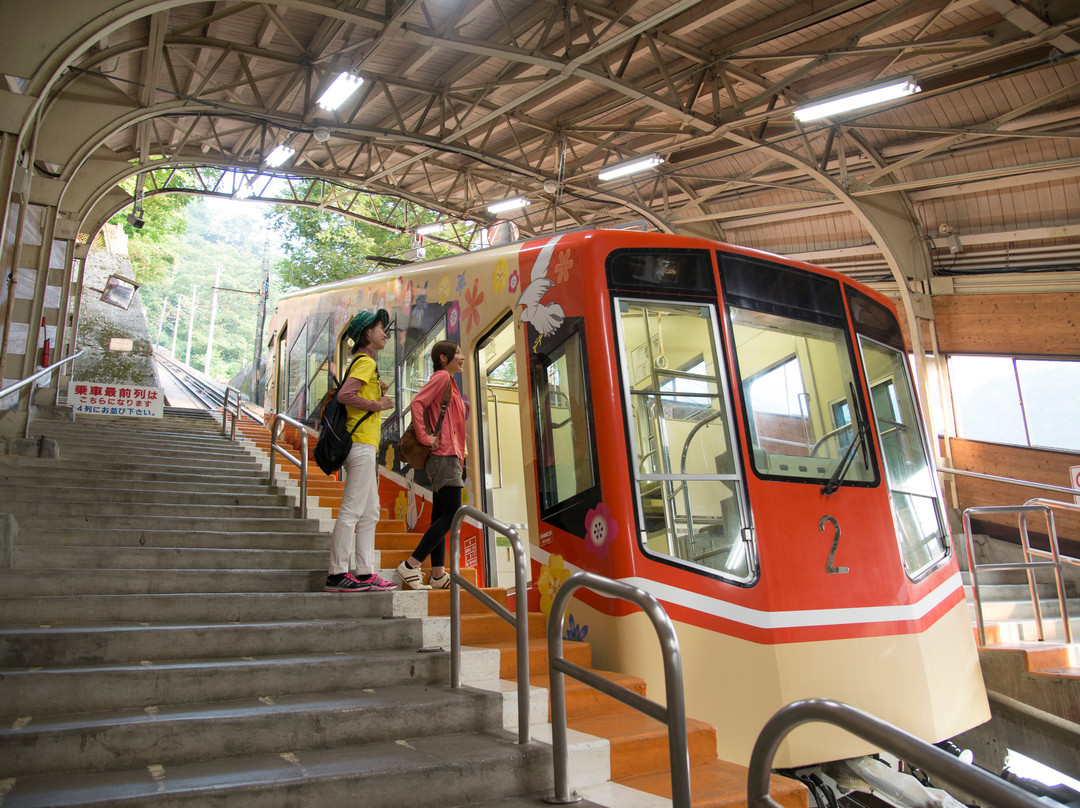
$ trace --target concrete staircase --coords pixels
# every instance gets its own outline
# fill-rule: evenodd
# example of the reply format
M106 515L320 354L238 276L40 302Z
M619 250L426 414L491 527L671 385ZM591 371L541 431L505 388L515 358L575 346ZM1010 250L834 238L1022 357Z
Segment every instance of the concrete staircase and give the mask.
M162 421L79 418L79 423L35 422L31 428L61 444L59 460L0 457L0 511L15 515L9 568L0 571L0 801L6 807L71 805L303 805L431 806L536 804L535 795L551 788L550 750L540 744L518 745L503 728L504 698L498 693L448 688L448 623L427 616L428 595L417 592L346 594L322 593L329 538L314 520L300 521L290 500L267 486L260 465L234 443L223 439L215 419L168 412ZM465 657L467 679L491 675L469 669L479 657ZM384 519L387 531L404 532L404 526Z
M571 787L598 804L623 808L664 808L672 803L667 728L661 723L567 676L565 688L571 754L569 760ZM513 629L469 596L462 596L462 643L476 652L496 654L494 678L470 682L475 686L505 695L504 712L505 725L516 730L516 702L517 648ZM746 805L747 768L717 759L715 727L689 717L687 724L693 808L738 808ZM548 712L549 664L545 619L541 613L531 613L529 655L532 717L531 737L550 743L550 716ZM308 481L309 511L336 516L342 485L317 473ZM395 532L389 527L376 536L384 567L395 567L409 555L417 540L417 533ZM809 794L803 784L777 775L770 779L770 796L786 808L807 808ZM241 422L241 432L253 451L269 456L269 439L265 431L249 422ZM564 653L570 661L591 669L591 648L587 643L564 640ZM599 669L597 673L641 695L647 695L643 678ZM450 615L449 590L428 592L428 614ZM289 487L298 489L299 471L285 461L277 462L280 479L292 478ZM486 594L507 607L507 590L487 587ZM289 451L300 449L296 438Z
M1044 639L1040 641L1026 574L1022 571L979 571L979 590L987 645L979 647L980 662L992 713L991 721L964 734L957 742L974 749L977 763L991 770L1001 770L1007 749L1012 749L1075 778L1080 778L1080 760L1075 753L1080 744L1080 585L1075 568L1065 567L1067 605L1074 642L1064 643L1063 624L1052 573L1044 569L1036 573L1038 595L1043 618ZM976 556L980 563L1009 563L1021 560L1020 548L985 536L976 536ZM962 571L976 642L978 637L969 571Z

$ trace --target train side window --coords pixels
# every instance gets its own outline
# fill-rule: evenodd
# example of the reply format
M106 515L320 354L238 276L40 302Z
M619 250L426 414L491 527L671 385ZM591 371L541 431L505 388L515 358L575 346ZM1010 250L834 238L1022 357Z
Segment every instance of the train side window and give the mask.
M532 355L531 382L533 390L533 417L536 434L539 491L541 516L551 522L553 516L585 501L598 483L595 446L592 436L591 412L583 331L579 323L572 324L564 323L565 339ZM564 519L566 529L576 534L581 533L584 520L582 512L582 519Z
M753 578L756 565L751 543L744 540L749 523L729 410L715 307L656 300L616 299L617 323L630 442L633 481L636 490L640 540L646 553L691 564L745 584Z
M287 323L281 330L276 341L275 348L274 391L274 411L281 413L286 412L287 370L287 351L288 329Z
M318 419L314 409L318 405L328 388L328 366L330 355L330 319L328 315L312 315L296 334L288 348L288 364L286 375L288 382L285 413L298 420L313 423Z
M874 422L883 452L886 477L903 562L908 575L915 578L946 556L949 548L936 480L903 352L860 334L859 343L870 384Z
M384 378L396 378L395 383L400 385L400 395L399 410L403 415L401 426L402 434L411 421L411 401L434 372L430 357L431 350L436 343L446 339L446 322L444 316L434 325L422 339L418 340L410 352L403 357L398 369L398 373L386 372L381 363L379 369ZM388 395L393 396L393 392L388 390ZM389 350L384 352L391 355Z

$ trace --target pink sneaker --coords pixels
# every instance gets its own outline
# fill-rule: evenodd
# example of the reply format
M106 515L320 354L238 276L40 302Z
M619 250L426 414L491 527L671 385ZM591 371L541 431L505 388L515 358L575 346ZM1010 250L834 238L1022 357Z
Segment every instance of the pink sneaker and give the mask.
M352 576L356 581L358 585L356 591L366 591L379 592L392 591L398 588L397 584L386 580L376 573L366 577L358 576Z

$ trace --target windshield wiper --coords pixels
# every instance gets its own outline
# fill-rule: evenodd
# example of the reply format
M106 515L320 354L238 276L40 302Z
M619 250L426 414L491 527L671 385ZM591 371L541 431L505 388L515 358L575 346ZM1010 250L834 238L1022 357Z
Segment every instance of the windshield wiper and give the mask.
M862 449L864 464L868 467L868 460L865 446L867 427L860 417L856 404L854 386L849 383L852 399L852 413L857 425L857 431L841 458L829 480L821 489L821 493L827 497L838 490L852 463L857 449Z

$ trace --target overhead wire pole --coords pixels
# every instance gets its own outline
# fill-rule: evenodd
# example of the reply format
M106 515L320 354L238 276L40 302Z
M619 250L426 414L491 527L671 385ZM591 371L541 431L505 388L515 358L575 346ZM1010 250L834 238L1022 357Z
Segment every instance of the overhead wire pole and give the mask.
M171 345L170 354L174 359L176 355L175 353L178 329L181 305L180 307L181 298L178 296L174 318L174 327Z
M159 321L159 326L157 331L157 335L155 339L155 347L160 345L161 334L163 329L163 326L169 301L168 297L164 297L162 304L161 315Z
M197 285L193 283L192 290L192 296L191 309L189 315L189 322L187 335L185 359L185 364L190 366L191 347L197 291Z
M214 285L212 291L212 298L208 337L207 342L204 365L204 372L208 377L210 374L210 369L212 353L216 315L218 304L218 287L222 271L220 263L216 269Z
M263 258L259 292L260 290L259 310L254 350L252 384L252 398L255 404L262 406L262 382L261 363L264 328L267 311L269 286L269 235L268 230L264 230L265 236Z

